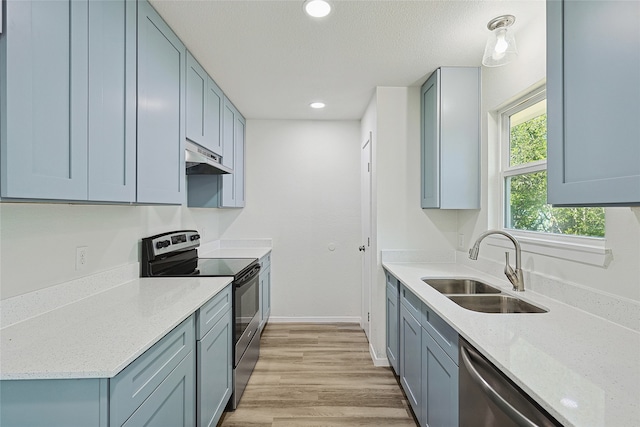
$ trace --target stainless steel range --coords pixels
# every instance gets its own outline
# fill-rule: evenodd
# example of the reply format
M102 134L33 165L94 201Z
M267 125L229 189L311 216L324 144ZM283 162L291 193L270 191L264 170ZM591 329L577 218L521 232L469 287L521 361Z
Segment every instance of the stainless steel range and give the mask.
M141 277L233 277L233 298L234 338L233 358L234 362L233 377L234 387L230 404L232 409L236 408L259 356L260 348L260 334L257 333L260 321L259 304L259 276L260 265L256 258L198 258L197 248L200 244L200 235L195 230L183 230L160 234L142 239L141 258Z

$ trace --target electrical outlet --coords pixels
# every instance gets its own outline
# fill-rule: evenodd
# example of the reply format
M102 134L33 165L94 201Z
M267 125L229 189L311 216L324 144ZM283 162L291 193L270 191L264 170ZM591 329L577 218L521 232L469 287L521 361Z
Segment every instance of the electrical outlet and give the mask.
M465 241L464 236L465 235L461 233L459 234L458 235L458 248L460 249L464 249Z
M85 269L87 265L88 259L87 260L88 252L88 248L87 246L83 246L81 247L77 247L76 250L76 269L77 271Z

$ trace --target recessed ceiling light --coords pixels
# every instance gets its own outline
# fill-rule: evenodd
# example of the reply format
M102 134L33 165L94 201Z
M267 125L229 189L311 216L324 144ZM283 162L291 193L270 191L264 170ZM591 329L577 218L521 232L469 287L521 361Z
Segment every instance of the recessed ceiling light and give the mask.
M321 102L314 102L310 104L310 107L316 109L320 109L325 108L325 103Z
M304 4L304 9L307 14L313 17L319 18L327 16L331 11L331 5L327 1L323 0L306 0Z

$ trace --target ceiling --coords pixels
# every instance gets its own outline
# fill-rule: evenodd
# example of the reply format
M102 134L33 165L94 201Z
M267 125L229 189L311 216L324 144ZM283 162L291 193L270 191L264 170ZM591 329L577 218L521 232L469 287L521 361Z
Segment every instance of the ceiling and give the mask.
M376 86L417 86L424 82L430 73L439 66L480 66L485 42L489 33L486 27L489 20L503 13L517 16L513 29L516 37L530 25L544 25L545 0L413 0L331 0L332 13L323 19L311 18L303 12L303 0L149 0L241 112L249 119L292 119L357 120L361 118ZM312 110L308 105L318 99L328 104L324 110Z

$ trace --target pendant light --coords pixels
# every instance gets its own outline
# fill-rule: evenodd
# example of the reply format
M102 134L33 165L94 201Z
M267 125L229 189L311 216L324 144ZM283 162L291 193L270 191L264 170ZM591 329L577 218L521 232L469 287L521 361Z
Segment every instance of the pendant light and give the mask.
M515 59L518 54L514 36L508 29L515 21L514 15L503 15L495 18L490 21L487 26L491 33L487 41L482 61L482 64L488 67L495 67L504 65Z

